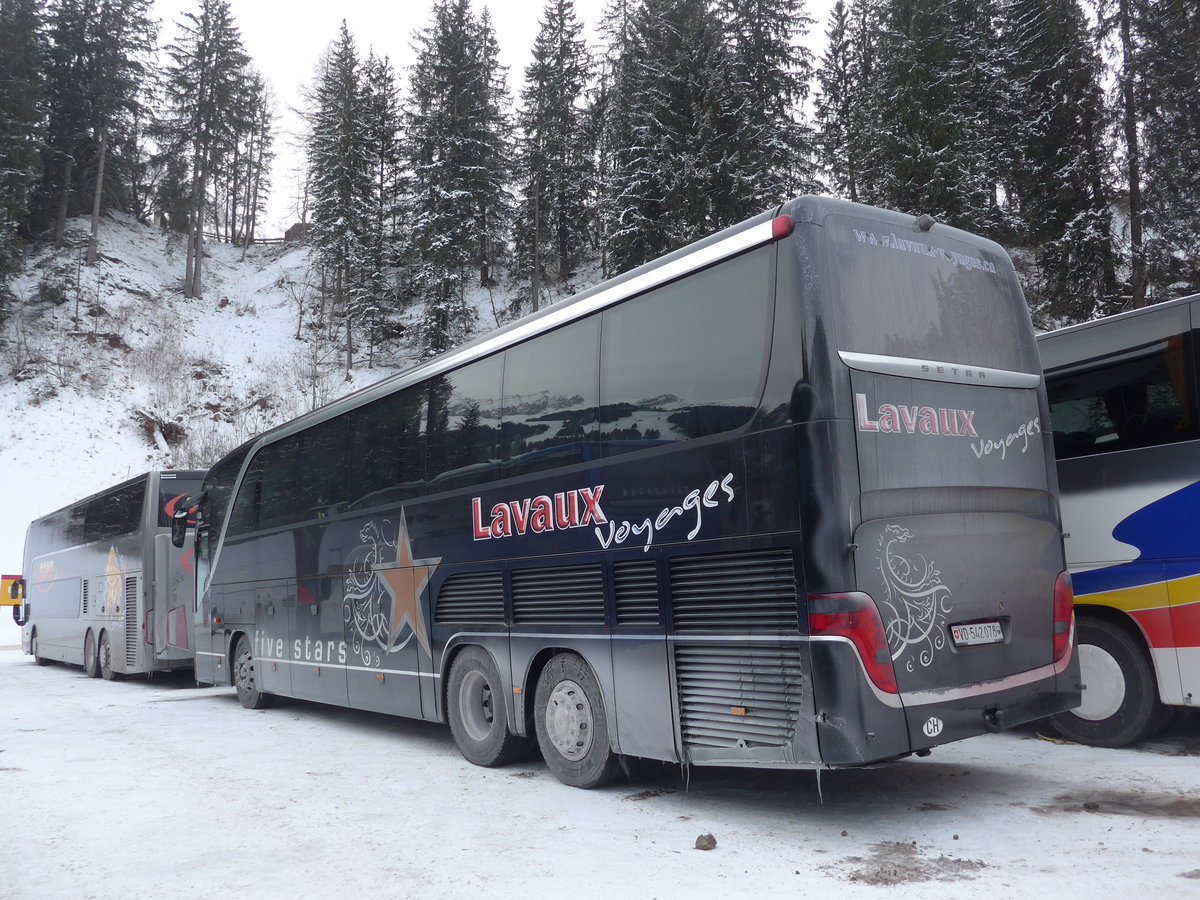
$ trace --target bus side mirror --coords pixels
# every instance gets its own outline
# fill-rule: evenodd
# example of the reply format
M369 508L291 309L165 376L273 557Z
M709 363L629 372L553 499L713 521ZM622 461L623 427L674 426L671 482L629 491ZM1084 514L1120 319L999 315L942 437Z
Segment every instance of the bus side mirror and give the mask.
M10 586L10 599L19 603L23 600L25 593L25 583L23 579L19 579L12 582Z
M172 516L170 529L171 531L171 541L174 547L178 548L182 548L185 542L188 525L188 520L190 513L189 509L185 507L177 509Z

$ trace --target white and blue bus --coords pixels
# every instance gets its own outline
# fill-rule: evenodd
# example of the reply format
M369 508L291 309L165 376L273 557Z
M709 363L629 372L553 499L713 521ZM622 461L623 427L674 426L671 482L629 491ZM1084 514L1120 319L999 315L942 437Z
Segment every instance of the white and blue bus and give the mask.
M232 685L249 708L284 696L446 722L466 759L488 767L512 760L535 740L552 773L566 783L589 788L613 778L623 757L712 765L800 768L855 766L927 752L936 745L1059 712L1079 703L1079 681L1041 370L1029 316L1010 261L998 245L930 220L809 196L683 249L249 441L210 468L199 496L197 678Z
M1057 457L1068 561L1074 584L1083 682L1086 686L1080 708L1054 718L1059 731L1072 740L1103 746L1122 746L1149 736L1165 721L1168 708L1200 705L1200 411L1197 406L1196 329L1200 327L1200 296L1193 296L1041 335L1038 344L1045 369Z

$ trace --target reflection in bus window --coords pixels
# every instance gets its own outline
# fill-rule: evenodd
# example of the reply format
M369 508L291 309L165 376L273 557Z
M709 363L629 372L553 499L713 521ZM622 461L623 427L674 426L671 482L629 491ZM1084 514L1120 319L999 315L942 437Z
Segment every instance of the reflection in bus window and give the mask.
M728 431L748 422L757 403L771 306L769 255L757 250L681 282L676 282L604 312L601 348L601 427L606 455Z
M1095 359L1047 374L1047 381L1056 454L1060 459L1174 442L1196 437L1196 429L1189 413L1185 374L1187 367L1187 339L1182 334L1164 340L1123 350L1106 359Z

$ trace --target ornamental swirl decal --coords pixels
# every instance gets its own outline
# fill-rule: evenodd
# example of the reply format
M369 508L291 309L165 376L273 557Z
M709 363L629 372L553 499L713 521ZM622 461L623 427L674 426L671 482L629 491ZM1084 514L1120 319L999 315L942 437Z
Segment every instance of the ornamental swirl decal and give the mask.
M379 666L381 661L379 650L386 650L389 633L390 599L379 575L374 569L376 565L394 559L397 555L395 543L388 540L378 524L371 521L360 532L361 546L355 549L349 561L346 578L343 611L344 621L349 625L353 652L367 665ZM384 528L392 524L384 519Z
M879 539L880 556L879 563L884 592L879 604L893 663L908 655L903 664L908 672L914 671L917 663L924 667L931 665L935 652L945 647L945 624L952 607L951 589L942 583L940 570L922 555L910 553L906 555L902 546L912 539L912 532L898 525L888 525Z

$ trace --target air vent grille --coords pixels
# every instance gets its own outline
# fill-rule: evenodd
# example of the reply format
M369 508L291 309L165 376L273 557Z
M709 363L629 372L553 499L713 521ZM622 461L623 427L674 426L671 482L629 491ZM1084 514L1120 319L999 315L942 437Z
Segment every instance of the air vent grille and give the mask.
M732 748L779 747L791 744L795 737L805 683L800 650L797 645L749 643L696 644L680 642L675 644L675 659L681 714L681 730L685 746L696 748Z
M504 623L504 597L502 573L498 571L455 573L445 580L438 591L435 609L435 621L439 623L461 622L470 623Z
M617 625L658 625L660 621L656 565L653 559L614 562L612 567L616 612Z
M512 575L512 592L514 621L516 625L551 623L560 624L604 624L604 590L602 570L598 564L513 570Z
M125 653L126 671L135 671L138 666L138 639L139 635L138 590L138 576L126 576L125 581L124 608L125 630Z
M676 632L793 633L798 631L796 582L791 549L780 549L675 557L670 560L670 576L674 628Z

